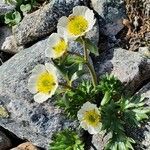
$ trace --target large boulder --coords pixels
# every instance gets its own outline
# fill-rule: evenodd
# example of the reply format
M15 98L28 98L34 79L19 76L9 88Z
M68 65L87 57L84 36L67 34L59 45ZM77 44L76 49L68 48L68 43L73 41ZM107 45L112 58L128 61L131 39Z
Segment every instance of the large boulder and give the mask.
M62 129L67 128L75 128L77 124L75 121L71 121L66 119L62 111L53 105L54 100L50 100L45 102L42 104L35 103L33 99L33 95L28 91L27 86L27 82L32 70L36 64L43 63L50 60L45 58L45 54L44 52L46 48L47 44L47 38L37 43L32 46L21 51L14 56L6 62L0 67L0 101L1 106L5 108L8 112L9 116L8 118L4 118L0 120L0 125L5 128L16 134L19 138L23 139L27 139L36 145L45 148L47 148L49 142L53 133ZM95 25L93 29L86 35L97 45L98 43L99 36L98 31L98 27ZM80 44L72 42L70 44L70 49L71 51L80 53L82 56L83 52L83 49Z
M84 0L52 0L52 1L38 10L24 17L24 18L20 23L14 30L14 34L18 45L23 45L34 41L39 39L40 38L50 34L55 30L56 30L57 24L59 18L65 15L66 16L70 14L74 6L82 4Z
M97 61L95 65L95 67L99 76L104 74L107 73L111 73L113 74L121 80L121 82L125 84L131 92L133 92L146 80L150 78L150 59L149 59L146 57L145 57L139 53L130 51L120 48L113 48L115 49L111 49L103 53Z
M27 81L32 70L36 64L40 63L44 63L45 59L44 51L47 43L47 39L42 41L41 41L29 48L21 51L1 66L0 67L0 101L2 106L6 108L10 115L8 118L2 118L0 121L0 125L3 127L16 134L19 138L26 139L33 142L36 145L45 148L47 148L49 142L53 133L60 130L64 128L73 128L76 126L76 122L72 122L68 120L63 116L62 111L54 106L52 100L41 104L36 103L33 99L33 95L28 91L27 86Z
M123 18L124 18L128 17L126 15L125 5L122 0L91 0L91 4L93 8L98 14L100 19L99 21L101 32L106 35L112 37L116 35L119 31L123 29L124 25L122 24Z

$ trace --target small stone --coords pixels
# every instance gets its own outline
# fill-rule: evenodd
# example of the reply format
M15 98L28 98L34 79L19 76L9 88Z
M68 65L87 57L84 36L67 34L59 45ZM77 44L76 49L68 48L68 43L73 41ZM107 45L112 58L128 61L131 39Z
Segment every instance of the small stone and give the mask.
M90 149L91 150L96 150L94 149L99 150L104 150L105 145L106 147L107 142L109 139L110 137L111 139L111 135L110 134L106 135L105 135L104 131L103 133L98 133L100 134L93 135L92 140L93 147L92 145Z
M11 149L12 150L40 150L30 142L26 142L26 143L21 144L15 148Z
M19 47L18 47L15 39L13 35L12 34L11 28L5 27L1 27L0 30L0 37L1 35L0 42L0 50L8 53L14 54L18 52L19 51Z
M102 75L108 72L114 74L121 82L125 84L130 91L133 92L146 80L149 79L150 75L150 59L147 58L142 56L142 55L137 52L134 52L130 51L120 48L115 48L102 53L98 61L95 65L98 75Z
M4 133L0 131L0 150L8 150L12 145L11 141L10 140Z
M149 58L150 58L150 47L139 47L139 53L140 53L145 56Z

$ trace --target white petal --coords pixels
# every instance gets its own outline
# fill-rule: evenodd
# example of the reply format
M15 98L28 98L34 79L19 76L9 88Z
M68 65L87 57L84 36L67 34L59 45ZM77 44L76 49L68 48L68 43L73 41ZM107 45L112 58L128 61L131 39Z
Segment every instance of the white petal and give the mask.
M46 94L40 93L36 93L38 94L34 95L34 98L35 102L40 103L42 103L52 96Z
M85 11L86 13L87 9L90 9L85 6L77 6L73 8L73 15L76 16L85 16Z
M45 56L50 58L54 58L54 53L52 47L47 48L49 47L47 47L45 51Z
M49 36L48 40L47 45L48 46L52 47L57 44L58 41L59 43L60 37L58 33L53 33Z
M46 70L50 73L53 73L55 76L57 74L57 70L55 66L50 63L45 63Z
M68 18L65 16L62 17L58 20L57 29L60 27L66 28L68 23ZM58 31L58 33L59 33L59 32Z
M88 128L87 123L85 123L84 121L80 123L80 125L84 130L88 130Z
M87 31L88 29L88 31L92 29L96 21L95 17L94 19L94 14L92 10L88 9L85 14L85 18L88 22L89 25Z
M46 71L45 66L41 64L37 64L39 65L36 65L32 71L32 75L37 75L41 74L41 73Z
M95 130L95 128L91 126L88 126L88 132L91 134L97 134L101 131L98 130Z
M36 83L38 76L37 75L33 75L29 78L28 83L28 90L32 93L34 94L38 92L36 91L38 91L36 87Z

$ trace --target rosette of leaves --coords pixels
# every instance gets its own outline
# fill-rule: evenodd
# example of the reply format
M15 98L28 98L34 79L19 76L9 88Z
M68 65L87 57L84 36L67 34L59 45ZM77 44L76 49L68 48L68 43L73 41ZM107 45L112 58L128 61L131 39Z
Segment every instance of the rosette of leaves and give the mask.
M67 129L62 131L61 131L54 134L52 138L52 142L50 144L49 150L84 150L84 144L81 139L78 135L78 134L73 131Z
M102 92L104 95L103 100L102 98L101 104L102 106L108 103L112 97L116 97L117 100L118 96L120 96L123 88L122 83L113 75L105 74L107 75L105 75L102 77L100 82L97 88L101 91L102 91Z
M109 140L105 148L107 150L127 150L134 149L132 145L134 143L135 143L133 139L129 137L125 133L125 126L127 125L134 126L136 127L140 125L140 121L147 119L148 119L150 111L150 108L146 107L145 104L144 99L139 96L134 96L130 98L121 97L120 100L116 101L113 99L108 103L101 107L102 119L102 130L105 130L107 135L107 133L111 133L112 137Z

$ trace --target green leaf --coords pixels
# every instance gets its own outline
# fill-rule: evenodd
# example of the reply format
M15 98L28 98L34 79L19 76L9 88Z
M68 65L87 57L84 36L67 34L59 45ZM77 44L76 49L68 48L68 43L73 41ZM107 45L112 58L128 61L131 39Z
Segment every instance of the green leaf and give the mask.
M31 9L31 5L29 4L24 4L26 5L22 4L20 7L20 10L24 13L26 13L30 11Z
M100 56L99 55L98 47L89 40L90 39L85 38L84 41L85 39L85 48L87 49L96 56Z
M84 150L84 146L83 142L79 136L78 135L78 134L73 131L72 131L68 129L65 130L61 131L60 131L54 134L53 134L52 138L52 142L50 143L49 150Z
M75 40L81 44L85 44L85 48L87 49L96 56L100 56L99 55L98 47L89 40L90 39L85 38L81 37L83 38L80 37Z
M101 102L101 106L103 106L109 102L111 98L111 94L109 92L105 92L105 94Z
M14 13L11 12L6 14L5 17L5 23L9 25L9 26L13 26L19 23L21 20L22 19L20 13L17 11L13 12Z
M82 77L85 73L85 71L81 70L80 70L76 72L72 75L71 80L71 82L78 79L78 78Z
M84 58L82 56L74 55L68 55L66 59L67 63L75 63L79 64L82 63L80 64L84 63Z

